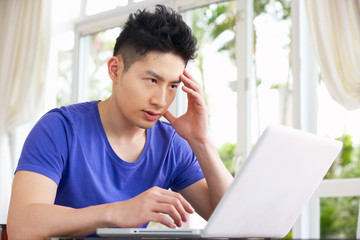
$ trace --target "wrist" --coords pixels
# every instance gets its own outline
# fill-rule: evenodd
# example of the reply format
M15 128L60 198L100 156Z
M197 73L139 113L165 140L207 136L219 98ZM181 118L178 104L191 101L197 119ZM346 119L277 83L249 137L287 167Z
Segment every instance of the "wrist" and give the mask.
M213 151L216 151L216 148L209 136L203 137L205 138L192 139L189 141L188 142L191 148L195 154L196 155L202 153L200 154L205 154L205 153L209 154L213 154Z
M207 145L212 144L212 141L209 135L207 134L208 135L194 137L187 140L190 146L194 145L195 146Z
M102 224L103 225L107 227L117 227L116 222L116 218L119 216L115 216L116 212L117 212L115 208L116 208L115 203L104 204L105 210L103 211Z

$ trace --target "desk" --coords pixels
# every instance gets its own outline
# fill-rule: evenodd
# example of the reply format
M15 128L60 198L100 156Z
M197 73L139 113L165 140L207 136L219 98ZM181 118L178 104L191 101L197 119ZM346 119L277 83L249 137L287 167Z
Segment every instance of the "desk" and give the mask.
M147 239L156 240L156 238L129 238L123 237L125 238L52 238L49 240L138 240ZM220 239L223 240L229 239L227 240L283 240L285 239L267 238L218 238L220 240ZM174 240L178 239L179 240L190 240L188 239L197 240L217 240L217 238L210 238L206 239L204 238L198 239L200 238L174 238L170 239L162 238L158 240ZM320 239L293 239L296 240L322 240ZM348 240L359 240L355 238L353 239L345 239Z
M125 238L52 238L49 240L138 240L147 239L156 240L156 238L127 238L123 237ZM285 239L269 238L218 238L220 240L227 240L225 239L232 240L283 240ZM162 238L158 240L177 240L175 239L184 240L188 240L192 238L175 238L170 239ZM193 238L191 239L194 240L217 240L217 238L208 238L209 239L201 238L202 239L197 238ZM322 240L320 239L292 239L295 240ZM348 238L343 240L359 240L355 238L351 239Z
M147 239L156 240L157 238L130 238L124 237L122 238L69 238L52 238L49 240L138 240ZM205 240L215 240L218 238L207 238L209 239L203 238L158 238L160 240L177 240L175 239L182 240ZM221 240L229 239L230 240L245 240L248 238L221 238ZM259 240L263 239L265 240L264 238L258 238L255 240ZM251 239L249 240L254 240L254 239L255 238ZM265 239L268 240L270 239L268 238Z
M6 224L0 224L0 229L1 235L0 240L8 240L6 229Z

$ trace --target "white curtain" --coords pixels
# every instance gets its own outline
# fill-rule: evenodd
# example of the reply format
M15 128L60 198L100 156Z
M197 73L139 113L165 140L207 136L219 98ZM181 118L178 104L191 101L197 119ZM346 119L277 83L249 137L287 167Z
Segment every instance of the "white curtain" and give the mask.
M333 99L347 109L352 110L360 107L360 0L305 0L310 29L314 44L322 79L325 83Z
M0 223L6 223L7 212L14 167L17 161L13 153L12 149L14 149L12 138L17 127L24 123L33 120L42 107L42 100L47 67L50 38L50 0L0 0L0 94L1 98L0 111Z

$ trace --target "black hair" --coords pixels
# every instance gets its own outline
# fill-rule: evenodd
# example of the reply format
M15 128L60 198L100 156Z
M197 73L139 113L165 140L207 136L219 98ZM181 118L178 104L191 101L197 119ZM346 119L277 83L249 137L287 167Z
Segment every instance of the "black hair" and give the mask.
M144 57L151 51L155 51L165 53L172 53L178 55L184 60L185 64L190 60L195 59L196 45L196 38L193 36L191 28L183 21L182 16L170 8L168 8L163 5L156 5L155 11L151 12L144 10L139 10L135 13L129 15L129 17L116 41L113 54L115 56L121 53L124 63L125 72L127 71L134 62Z

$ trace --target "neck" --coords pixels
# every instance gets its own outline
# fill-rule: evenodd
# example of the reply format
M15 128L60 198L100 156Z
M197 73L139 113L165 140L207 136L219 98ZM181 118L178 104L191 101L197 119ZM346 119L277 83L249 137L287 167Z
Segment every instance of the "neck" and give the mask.
M101 121L107 137L110 144L115 153L123 160L129 162L135 162L139 157L144 148L146 140L146 130L136 126L133 124L131 125L121 113L116 106L110 96L110 98L102 102L99 102L98 105Z
M104 101L98 103L99 112L102 124L107 136L110 137L114 137L118 139L129 140L134 139L145 136L147 130L137 127L139 126L133 125L128 123L123 116L118 110L111 96Z

